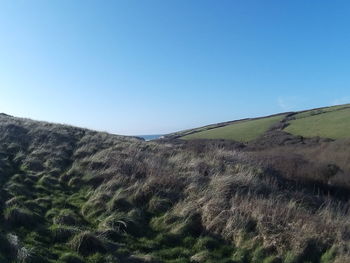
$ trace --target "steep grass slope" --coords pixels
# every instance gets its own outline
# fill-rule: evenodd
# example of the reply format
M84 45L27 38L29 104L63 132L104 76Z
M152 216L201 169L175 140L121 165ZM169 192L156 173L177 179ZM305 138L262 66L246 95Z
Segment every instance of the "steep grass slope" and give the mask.
M350 262L349 247L350 226L349 203L350 189L348 161L350 141L324 142L318 145L289 148L271 148L263 150L239 148L233 143L211 141L195 142L144 142L133 138L118 136L71 127L15 118L0 114L0 262L58 262L62 263L147 262L199 262L253 263Z

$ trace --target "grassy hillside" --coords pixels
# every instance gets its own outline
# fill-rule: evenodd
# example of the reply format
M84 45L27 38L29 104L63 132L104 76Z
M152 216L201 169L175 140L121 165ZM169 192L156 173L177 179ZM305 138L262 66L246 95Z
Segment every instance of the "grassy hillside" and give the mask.
M349 236L350 222L349 206L350 190L349 141L324 142L319 144L262 149L236 148L234 143L222 142L182 141L174 143L170 141L145 142L132 138L96 132L78 128L15 118L0 114L0 262L51 263L144 263L148 262L183 263L292 263L307 262L311 263L350 262Z
M325 113L336 111L349 108L350 106L350 104L346 104L344 105L340 105L315 109L305 111L295 114L295 119L297 119L309 117L322 114Z
M296 135L301 135L305 137L313 137L317 136L327 138L337 139L350 137L350 108L346 109L331 111L320 114L307 116L308 117L300 117L295 120L290 121L290 125L284 130L290 133Z
M207 130L198 132L182 137L182 139L222 139L239 141L243 142L247 142L255 139L261 135L265 132L274 124L283 119L284 115L275 116L266 118L250 120L242 121L229 125L222 127Z
M253 141L261 137L266 137L270 136L272 138L277 130L286 132L298 136L303 136L307 138L318 137L335 139L346 138L350 138L350 104L342 105L315 109L299 112L291 112L287 114L281 114L276 116L251 119L215 124L210 125L186 131L175 133L169 137L174 137L186 140L203 139L221 139L238 141L245 143Z

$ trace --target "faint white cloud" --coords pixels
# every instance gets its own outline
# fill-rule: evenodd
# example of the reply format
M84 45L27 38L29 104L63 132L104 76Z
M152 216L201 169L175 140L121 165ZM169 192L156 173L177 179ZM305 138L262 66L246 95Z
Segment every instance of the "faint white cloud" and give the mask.
M296 97L279 97L277 101L278 104L280 108L284 111L289 111L295 109L298 103L298 98Z
M332 105L337 105L350 103L350 97L344 97L336 99L331 102Z
M278 103L279 107L283 109L284 110L285 110L289 107L288 106L283 98L278 98Z

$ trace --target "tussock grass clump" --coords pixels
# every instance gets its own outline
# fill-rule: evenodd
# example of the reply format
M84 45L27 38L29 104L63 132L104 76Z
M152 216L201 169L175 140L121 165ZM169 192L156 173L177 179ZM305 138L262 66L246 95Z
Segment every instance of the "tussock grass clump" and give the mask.
M66 207L70 207L69 203L68 202L67 197L62 193L58 194L56 194L52 199L52 206L60 209L65 209Z
M94 190L96 191L89 191L87 195L88 199L82 206L81 209L81 213L84 217L91 218L96 218L105 212L106 212L107 208L107 204L110 200L110 195L105 193L104 191L98 191L98 189Z
M11 181L14 182L20 183L22 182L24 177L26 176L22 174L16 174L11 177Z
M153 197L152 197L148 204L148 211L154 214L159 214L163 213L167 211L172 207L172 203L169 199L165 198L162 198L155 196Z
M101 229L98 229L96 232L97 235L100 235L113 242L119 242L123 240L125 236L124 237L124 233L118 230L117 230L110 228L105 228Z
M270 251L269 248L265 248L261 246L256 247L251 253L251 262L254 263L267 262L271 262L275 261L276 262L280 261L280 258L279 258L274 255L275 253L275 251Z
M207 236L208 237L200 237L198 238L196 243L193 248L194 249L198 251L205 250L212 250L217 248L221 246L223 244L220 244L219 240L215 239L211 237Z
M74 236L81 232L81 228L80 230L78 227L62 225L52 225L50 228L51 233L53 238L56 242L65 242L67 241Z
M52 202L50 198L48 197L40 197L34 200L40 207L41 207L47 211L50 206L51 206L51 202Z
M128 201L128 199L123 191L123 189L119 189L114 195L108 204L108 207L109 211L123 211L127 212L128 211L132 208L132 204Z
M40 204L34 200L28 200L24 202L24 206L31 211L33 211L39 214L41 214L45 209L44 207L40 206Z
M58 181L63 184L63 183L67 183L73 176L68 172L64 173L63 173L58 177Z
M70 178L67 184L70 188L71 187L75 188L81 186L82 181L81 179L77 177L72 177L74 178Z
M40 222L40 217L36 214L29 210L28 209L16 206L11 206L13 207L6 208L4 212L4 217L5 219L8 224L14 227L22 227L20 226L27 227L32 227L36 225Z
M162 231L166 230L176 235L179 235L184 238L188 236L197 236L203 231L201 220L201 216L197 213L190 214L186 217L181 217L175 216L169 213L160 217L152 219L151 224L154 229L158 231Z
M75 212L70 209L63 209L59 211L59 213L55 216L53 218L53 222L54 224L63 225L76 225L79 223L81 223L81 219L79 217Z
M174 229L170 230L172 231L172 233L180 235L184 237L185 236L191 235L196 236L200 235L203 229L201 224L196 218L195 220L191 219L187 219L183 221L175 225L174 224Z
M50 175L44 175L39 179L38 184L39 186L43 186L45 188L53 188L58 187L59 182L58 181L54 176Z
M52 208L50 209L46 212L45 217L47 219L52 220L53 218L54 217L59 214L60 210L61 209L56 208Z
M106 203L101 200L95 199L97 200L89 200L82 206L81 210L81 214L85 217L93 220L97 218L104 213L105 213L106 209Z
M5 188L9 194L10 194L13 196L30 196L31 194L30 189L25 185L21 183L14 182L10 182Z
M210 252L205 250L203 251L201 251L192 256L191 255L190 261L194 263L202 263L207 262L210 258Z
M117 232L118 233L123 233L129 231L128 226L129 228L133 221L133 219L126 214L121 212L117 213L115 213L109 216L102 221L99 225L99 229L102 230L113 230Z
M11 198L5 202L5 205L8 207L17 206L15 205L19 206L25 202L26 198L25 196L15 196Z
M64 254L59 258L58 263L85 263L85 261L78 255L74 253L66 253Z
M107 245L105 239L100 236L98 236L93 233L88 231L83 231L85 232L80 233L73 237L69 244L70 247L77 252L82 255L89 255L100 252L105 253L107 249Z
M171 227L171 225L177 222L182 218L169 212L166 213L160 216L153 217L150 221L150 225L153 230L158 232L166 230L169 230Z

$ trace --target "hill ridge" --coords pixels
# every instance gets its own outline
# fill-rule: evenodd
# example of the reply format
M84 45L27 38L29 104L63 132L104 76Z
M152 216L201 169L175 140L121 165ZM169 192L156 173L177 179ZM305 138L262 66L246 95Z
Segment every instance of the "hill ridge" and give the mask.
M231 141L215 140L211 141L161 140L147 142L131 137L121 136L74 127L0 115L0 262L53 263L100 263L108 262L139 263L154 262L176 263L211 262L231 263L244 262L310 262L314 263L347 262L350 258L347 239L350 222L349 207L350 189L349 140L320 140L309 143L302 139L298 144L268 145L258 147L262 141L250 146Z
M292 122L295 117L304 115L304 119L312 116L310 115L323 114L332 111L338 111L350 108L350 104L344 104L340 105L332 106L292 112L279 113L255 118L248 118L203 126L198 128L182 131L170 134L165 137L175 139L179 138L182 139L220 139L237 140L243 142L247 142L253 139L255 139L261 136L266 132L269 131L269 127L265 127L265 129L255 133L254 136L250 136L249 138L241 139L234 135L234 131L236 127L238 128L241 123L252 123L256 122L260 120L267 120L276 116L282 116L284 115L287 120L282 119L272 125L278 125L279 122L282 131L288 126L293 124ZM247 125L247 129L243 129L242 135L246 134L252 131L252 128ZM219 132L225 129L229 130L222 135L218 134L215 134ZM294 135L303 135L303 133L294 133ZM230 135L229 129L232 129L233 134ZM348 121L350 126L350 118Z

